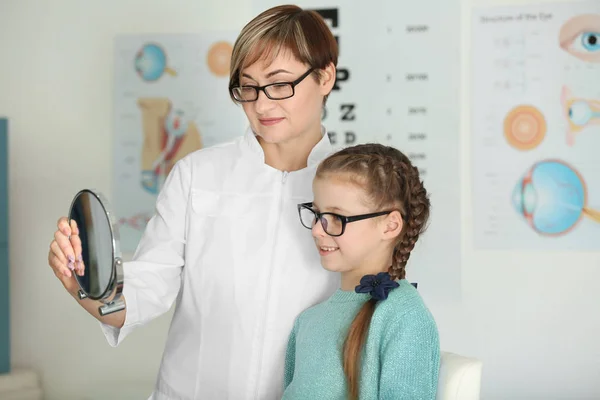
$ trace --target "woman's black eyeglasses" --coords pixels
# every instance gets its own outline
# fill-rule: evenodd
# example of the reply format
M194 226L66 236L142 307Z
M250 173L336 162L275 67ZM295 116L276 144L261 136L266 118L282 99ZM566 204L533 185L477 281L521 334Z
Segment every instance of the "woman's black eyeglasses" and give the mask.
M314 71L313 67L293 82L278 82L262 86L244 85L245 86L236 85L229 88L231 94L234 99L239 102L252 102L257 100L259 95L259 91L263 91L268 98L272 100L283 100L294 96L295 92L295 87Z

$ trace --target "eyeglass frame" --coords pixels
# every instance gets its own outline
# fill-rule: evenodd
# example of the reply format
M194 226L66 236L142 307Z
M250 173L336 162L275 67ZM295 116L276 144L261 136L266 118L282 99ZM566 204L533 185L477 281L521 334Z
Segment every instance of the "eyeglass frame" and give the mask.
M277 101L278 100L284 100L293 97L295 94L295 87L310 75L316 68L312 67L306 72L294 81L288 82L277 82L269 84L263 86L247 85L239 85L239 84L230 86L229 90L232 97L236 102L243 103L253 102L257 101L259 97L260 91L262 91L268 99ZM292 89L292 94L289 96L281 98L272 98L267 92L265 88L277 85L290 85ZM257 97L253 100L238 100L233 92L235 88L254 88Z
M316 225L316 221L320 221L319 222L323 228L323 231L328 235L334 237L338 237L343 235L345 231L347 224L353 222L369 219L389 214L396 210L383 211L372 213L358 215L352 216L346 216L335 213L329 212L318 212L313 209L313 205L312 201L307 203L301 203L297 205L301 225L310 230ZM331 215L335 217L339 218L342 223L341 233L337 235L334 235L327 232L322 223L321 218L324 215ZM302 209L306 209L312 212L315 216L315 222L312 227L308 227L303 223L301 213Z

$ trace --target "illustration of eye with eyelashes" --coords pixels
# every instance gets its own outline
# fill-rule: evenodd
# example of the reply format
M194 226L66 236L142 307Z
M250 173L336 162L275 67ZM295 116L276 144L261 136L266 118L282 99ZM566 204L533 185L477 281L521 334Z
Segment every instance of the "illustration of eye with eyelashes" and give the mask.
M600 63L600 14L588 14L576 16L570 19L563 25L560 31L559 38L560 47L567 52L583 61Z
M566 135L567 141L567 145L571 146L574 144L575 138L578 134L589 126L594 125L600 125L600 100L576 97L568 86L563 86L560 99L563 110L563 114L568 124Z

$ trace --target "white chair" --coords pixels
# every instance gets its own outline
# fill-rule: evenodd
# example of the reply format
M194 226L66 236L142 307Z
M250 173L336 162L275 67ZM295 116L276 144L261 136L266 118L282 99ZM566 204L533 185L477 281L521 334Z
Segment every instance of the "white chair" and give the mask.
M441 352L441 359L436 400L480 400L482 368L482 362L477 359L463 356L449 352Z

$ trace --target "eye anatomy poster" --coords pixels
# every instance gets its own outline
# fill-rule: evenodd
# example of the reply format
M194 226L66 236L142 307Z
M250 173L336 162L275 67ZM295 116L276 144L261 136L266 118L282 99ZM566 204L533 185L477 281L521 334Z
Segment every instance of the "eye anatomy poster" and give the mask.
M476 9L473 18L472 122L475 232L476 247L484 249L578 250L597 251L600 247L600 126L600 1L549 3L543 5Z
M189 153L242 135L247 124L241 108L231 101L228 91L230 59L236 32L208 32L200 34L180 35L130 35L118 37L115 43L114 100L114 159L112 204L118 220L122 251L134 252L149 218L154 214L156 198L174 164Z
M357 1L343 0L304 0L293 3L303 8L317 11L329 26L338 44L339 52L336 83L328 99L323 117L323 123L336 147L344 147L367 142L377 142L397 147L413 161L420 171L432 205L430 223L426 233L420 238L408 264L407 279L418 282L419 291L442 301L450 301L460 297L460 249L461 245L459 131L460 43L460 5L458 0L425 0L411 3L392 0ZM274 0L254 0L253 12L257 14L271 7L285 3ZM436 287L434 282L445 282L444 287Z

